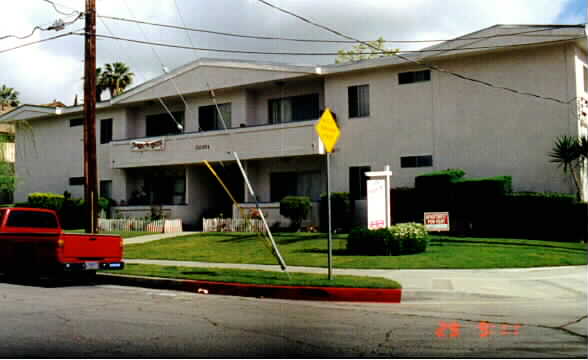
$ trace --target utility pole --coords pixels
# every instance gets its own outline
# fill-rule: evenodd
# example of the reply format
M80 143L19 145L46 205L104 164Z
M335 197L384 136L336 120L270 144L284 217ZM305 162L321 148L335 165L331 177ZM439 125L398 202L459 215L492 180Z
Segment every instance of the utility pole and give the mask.
M97 233L97 228L98 195L97 188L97 170L96 147L96 0L86 0L85 21L85 64L84 87L84 164L85 194L85 229L86 233Z

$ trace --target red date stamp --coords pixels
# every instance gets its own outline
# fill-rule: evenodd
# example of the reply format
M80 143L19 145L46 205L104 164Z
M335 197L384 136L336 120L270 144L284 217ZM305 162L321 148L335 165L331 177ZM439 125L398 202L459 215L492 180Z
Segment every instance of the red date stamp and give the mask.
M482 338L486 338L498 334L501 336L519 336L519 330L522 325L518 324L496 324L484 321L478 323L477 327L480 331L479 336ZM440 321L438 327L435 331L435 335L439 338L452 338L459 337L460 335L461 324L455 321L451 322Z

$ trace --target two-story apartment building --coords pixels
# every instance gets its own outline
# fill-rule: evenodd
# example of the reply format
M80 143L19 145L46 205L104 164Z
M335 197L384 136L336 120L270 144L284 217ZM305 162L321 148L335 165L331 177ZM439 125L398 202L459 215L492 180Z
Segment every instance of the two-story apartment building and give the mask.
M231 152L237 152L261 201L271 209L285 195L306 195L317 201L326 188L326 167L314 126L323 109L329 107L335 112L342 134L332 158L332 190L349 191L360 206L365 198L365 172L391 165L394 187L412 186L415 175L436 170L462 167L470 177L511 175L515 191L542 191L573 192L573 186L547 157L558 135L582 136L588 134L587 122L578 114L577 99L588 96L588 82L586 33L583 26L550 26L498 25L413 53L339 65L305 66L211 59L200 59L138 86L109 101L97 104L98 154L101 195L115 199L126 214L147 213L149 204L162 204L165 212L190 224L198 224L204 214L217 210L230 217L231 201L202 161L210 161L240 202L252 203ZM31 125L16 133L16 171L19 181L15 199L22 202L30 192L43 191L61 193L66 189L76 196L83 196L82 137L82 107L53 108L24 105L0 117L3 122L25 121ZM588 181L583 173L583 191L588 194ZM218 112L222 113L228 129L224 129ZM209 94L214 89L218 110Z

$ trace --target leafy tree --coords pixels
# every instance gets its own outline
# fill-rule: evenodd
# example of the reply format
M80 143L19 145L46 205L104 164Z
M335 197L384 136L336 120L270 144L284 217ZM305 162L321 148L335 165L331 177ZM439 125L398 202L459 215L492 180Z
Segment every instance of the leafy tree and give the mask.
M398 52L398 48L394 50L385 48L385 41L381 36L376 40L366 42L372 46L364 44L353 45L351 50L339 50L336 58L335 63L339 64L348 62L352 62L394 55Z
M18 98L19 92L3 84L0 88L0 112L4 111L5 107L10 106L17 106L21 103L20 102Z
M100 73L99 78L97 78L97 87L103 90L108 89L112 98L113 97L120 95L128 86L132 84L135 74L130 71L129 66L121 62L116 62L111 64L105 64L104 68L105 69L97 68L97 77L99 69L100 69Z
M570 174L576 188L578 200L584 201L581 178L582 170L585 166L585 163L588 158L588 137L585 136L580 138L564 135L556 138L553 149L549 154L551 158L551 162L558 164L558 167L563 169L564 174Z
M1 160L0 163L0 192L13 192L15 189L15 179L14 164L12 163Z

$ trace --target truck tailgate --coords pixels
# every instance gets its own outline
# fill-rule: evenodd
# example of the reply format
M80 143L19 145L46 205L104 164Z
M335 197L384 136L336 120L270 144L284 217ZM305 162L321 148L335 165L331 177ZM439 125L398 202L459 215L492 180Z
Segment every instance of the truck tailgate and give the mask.
M99 260L105 258L122 258L122 240L120 236L112 235L78 234L63 234L62 237L64 241L63 252L63 257L72 257L84 260Z

